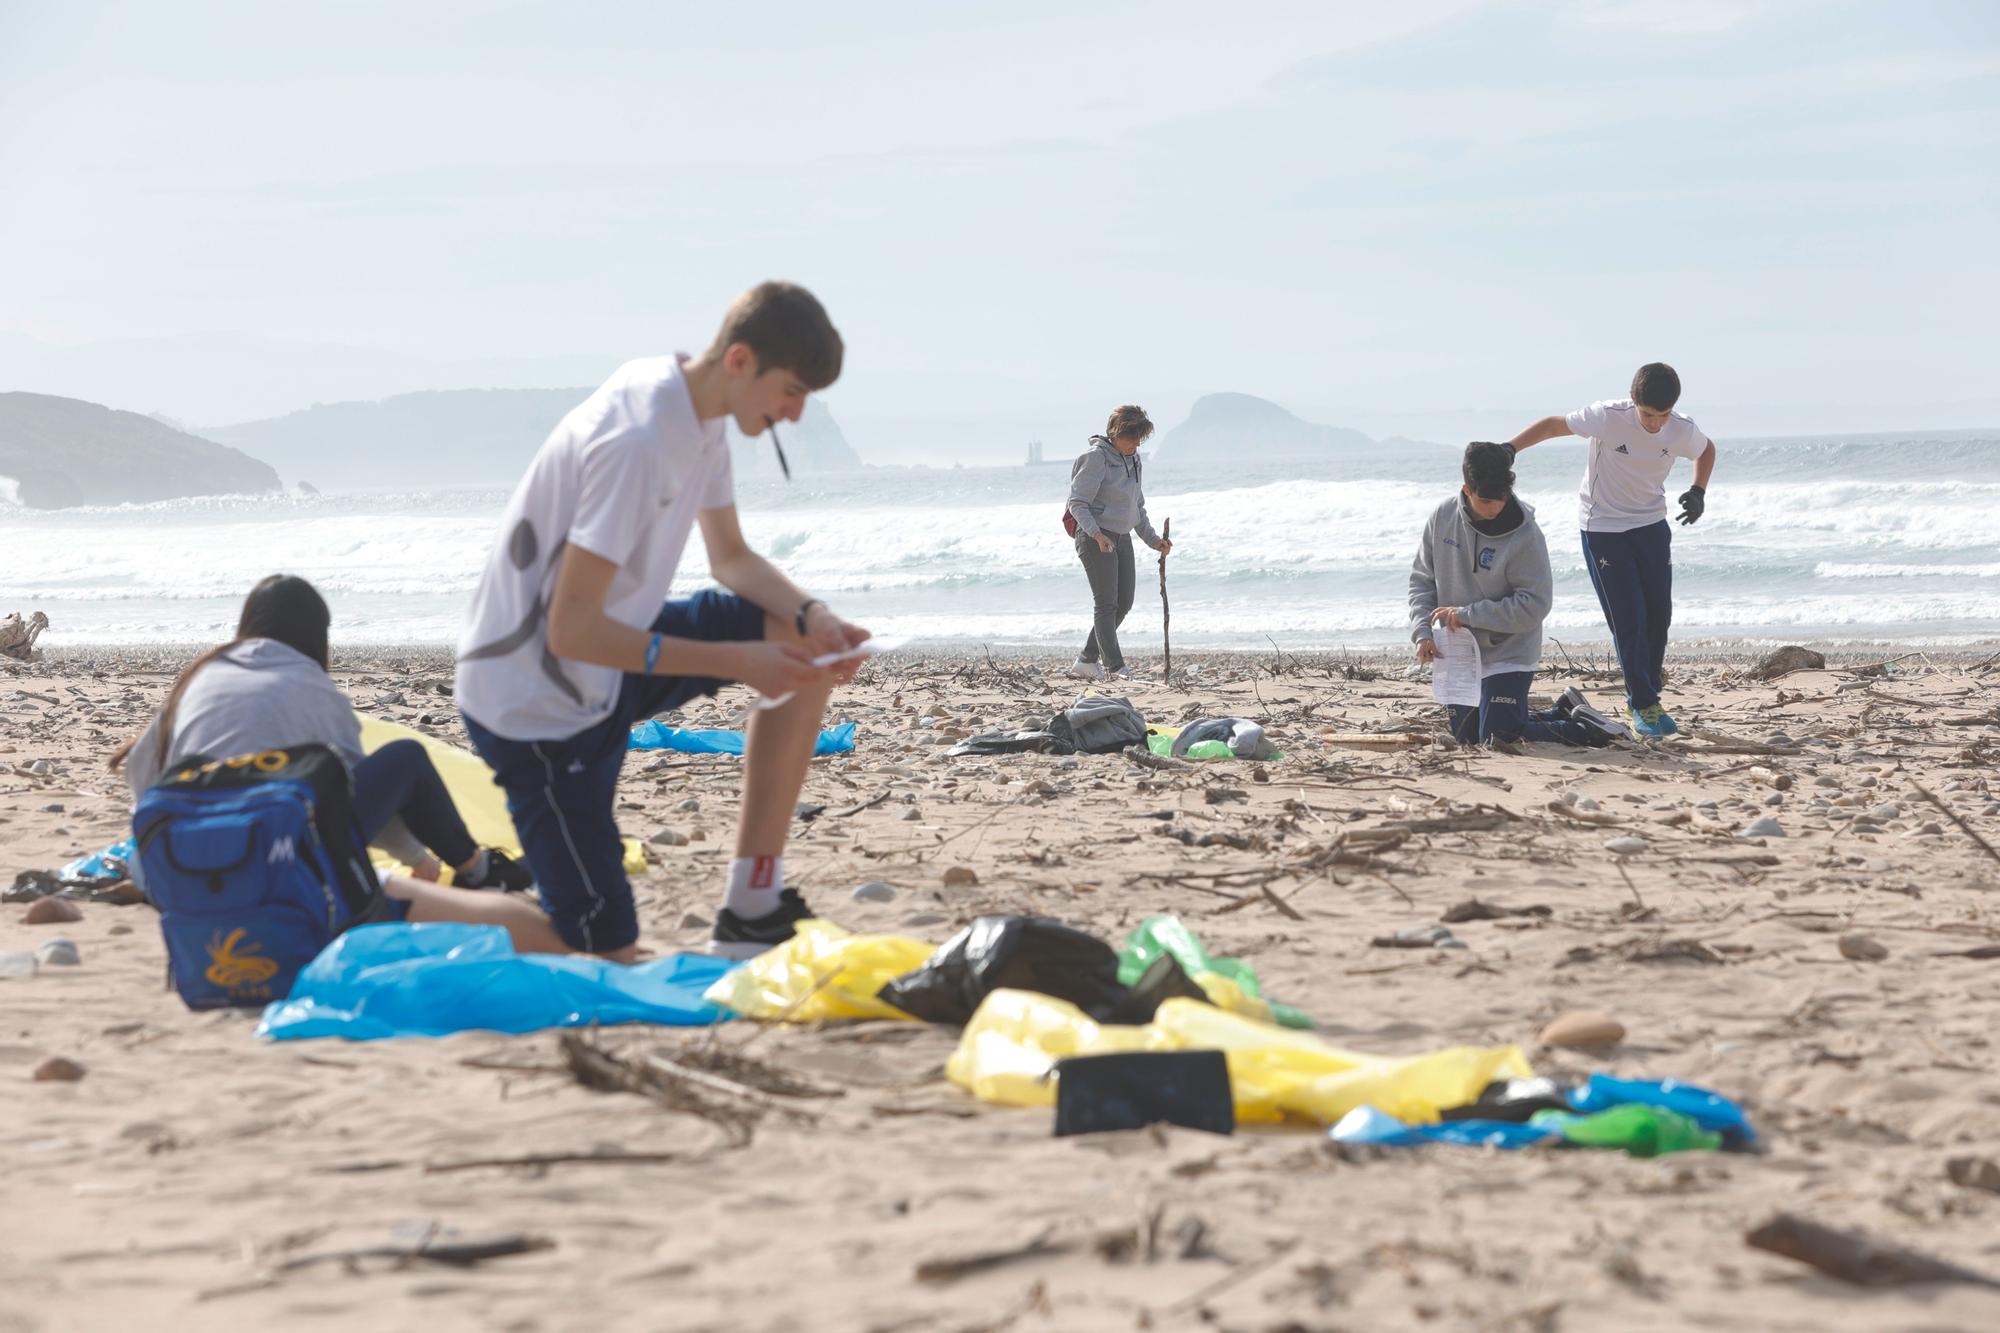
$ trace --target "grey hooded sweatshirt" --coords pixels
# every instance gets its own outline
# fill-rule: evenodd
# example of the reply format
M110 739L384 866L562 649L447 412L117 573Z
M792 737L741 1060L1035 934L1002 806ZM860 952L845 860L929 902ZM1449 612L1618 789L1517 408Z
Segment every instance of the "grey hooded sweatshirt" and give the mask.
M1428 521L1410 574L1408 599L1412 642L1432 638L1431 612L1441 605L1459 607L1462 623L1476 634L1484 674L1517 671L1533 672L1538 668L1542 639L1541 625L1552 605L1552 571L1545 541L1531 507L1515 499L1489 527L1501 527L1497 533L1480 532L1460 493L1441 504Z
M1104 436L1092 436L1091 447L1074 462L1068 507L1083 533L1094 536L1101 531L1110 537L1135 532L1148 547L1158 546L1159 538L1147 517L1141 483L1142 462L1137 455L1125 456Z
M318 662L277 640L253 638L236 645L201 668L189 681L176 706L172 735L162 747L161 718L157 713L126 759L124 772L136 799L179 761L196 756L217 759L310 743L326 744L351 771L364 756L359 719L345 694ZM428 852L398 818L380 833L373 845L411 864Z

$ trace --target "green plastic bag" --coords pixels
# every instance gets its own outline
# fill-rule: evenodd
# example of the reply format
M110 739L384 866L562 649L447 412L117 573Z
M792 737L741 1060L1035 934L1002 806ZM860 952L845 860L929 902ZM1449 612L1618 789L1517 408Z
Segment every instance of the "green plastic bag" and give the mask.
M1722 1135L1702 1129L1692 1118L1672 1110L1641 1104L1624 1104L1596 1114L1584 1115L1555 1110L1537 1112L1528 1121L1532 1126L1557 1129L1568 1142L1580 1146L1622 1149L1634 1157L1648 1158L1671 1153L1695 1150L1714 1151L1721 1147Z
M1134 984L1158 957L1170 954L1219 1007L1291 1028L1313 1028L1315 1022L1299 1009L1264 999L1255 971L1240 959L1211 957L1191 930L1175 915L1160 915L1147 918L1127 937L1119 962L1119 980L1128 986Z

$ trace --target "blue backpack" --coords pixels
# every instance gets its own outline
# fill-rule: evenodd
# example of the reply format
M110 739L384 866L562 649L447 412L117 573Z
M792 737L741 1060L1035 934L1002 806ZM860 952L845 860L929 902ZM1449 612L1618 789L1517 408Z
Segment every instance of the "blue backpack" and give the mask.
M169 981L192 1010L261 1005L287 996L297 973L343 930L370 914L382 896L353 819L348 773L341 759L326 746L314 744L209 762L184 763L142 795L132 817L145 896L159 909L169 960Z

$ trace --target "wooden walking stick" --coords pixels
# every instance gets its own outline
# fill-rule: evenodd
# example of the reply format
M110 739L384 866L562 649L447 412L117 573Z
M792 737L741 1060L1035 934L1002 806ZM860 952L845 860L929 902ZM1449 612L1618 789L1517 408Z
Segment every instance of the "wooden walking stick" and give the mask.
M1164 682L1171 685L1170 612L1166 583L1166 553L1162 552L1159 557L1159 581L1163 620L1163 655L1164 661L1163 676ZM1170 540L1171 519L1167 518L1163 521L1161 532L1163 543Z

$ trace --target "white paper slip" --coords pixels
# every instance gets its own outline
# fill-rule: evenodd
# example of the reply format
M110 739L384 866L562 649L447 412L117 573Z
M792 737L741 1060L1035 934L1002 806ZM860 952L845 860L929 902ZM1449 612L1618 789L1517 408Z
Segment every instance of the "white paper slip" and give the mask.
M1441 624L1433 628L1433 641L1438 652L1432 663L1432 682L1434 698L1439 704L1478 707L1481 700L1482 665L1477 640L1468 629L1453 630Z
M877 635L850 649L819 655L812 659L812 666L823 668L851 659L863 659L904 646L909 640L908 636ZM754 710L766 710L783 706L794 697L796 691L789 691L775 698L761 696L749 706Z

